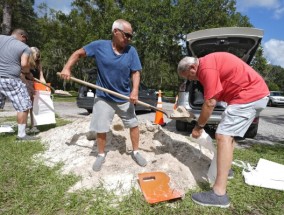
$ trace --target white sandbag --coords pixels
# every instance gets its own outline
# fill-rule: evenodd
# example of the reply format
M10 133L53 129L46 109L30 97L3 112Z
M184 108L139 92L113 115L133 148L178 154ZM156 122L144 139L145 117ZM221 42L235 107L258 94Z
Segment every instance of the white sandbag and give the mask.
M217 175L217 151L214 145L211 137L203 129L201 136L198 138L193 138L192 135L190 135L190 139L195 142L199 144L201 151L201 147L203 147L209 150L210 151L214 154L207 174L207 178L209 182L209 183L213 184L215 182Z
M55 116L55 112L53 102L51 98L51 93L50 91L46 91L36 90L35 93L34 97L33 110L34 125L36 126L39 125L54 124L56 123Z
M201 148L202 147L203 147L211 151L211 153L215 153L216 151L216 149L213 143L212 139L205 130L203 130L201 136L198 138L193 138L191 133L190 138L193 142L194 142L198 143L200 146L200 150Z

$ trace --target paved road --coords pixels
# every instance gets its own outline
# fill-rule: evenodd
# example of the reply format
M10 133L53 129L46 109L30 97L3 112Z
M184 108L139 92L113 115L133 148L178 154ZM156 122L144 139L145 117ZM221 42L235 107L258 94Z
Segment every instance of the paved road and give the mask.
M258 133L254 140L250 139L243 140L242 142L251 142L249 143L258 142L268 143L275 142L284 141L284 107L267 107L261 114ZM75 103L63 103L55 103L55 109L58 114L62 116L73 117L83 117L89 114L87 112L86 110L77 108ZM147 120L151 122L155 122L155 112L139 111L137 115L140 121L145 121ZM163 115L164 122L168 124L164 127L174 131L175 131L175 121L170 119ZM166 112L171 113L173 109L173 104L171 103L163 102L163 108Z
M266 109L262 111L260 117L260 121L258 133L255 139L260 141L267 142L271 141L273 142L278 141L276 142L282 141L283 143L284 139L284 107L267 107Z
M258 133L254 140L250 139L243 140L242 142L247 142L252 143L256 142L271 143L275 142L284 141L284 107L267 107L263 112L262 110L261 115ZM76 106L76 103L68 102L54 102L55 111L59 116L67 118L80 118L85 117L89 115L85 109L81 109ZM151 122L155 122L155 112L143 111L138 111L137 115L140 121L145 121L147 120ZM0 111L0 117L7 116L12 116L16 114L10 102L5 105L4 111ZM163 116L164 122L168 124L164 127L170 130L175 131L175 121L167 118L164 114ZM163 109L169 113L171 113L173 109L173 104L171 103L163 102Z

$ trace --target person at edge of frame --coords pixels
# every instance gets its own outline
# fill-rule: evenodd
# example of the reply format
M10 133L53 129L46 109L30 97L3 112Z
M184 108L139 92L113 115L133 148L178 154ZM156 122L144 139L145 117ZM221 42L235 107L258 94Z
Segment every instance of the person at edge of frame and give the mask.
M217 145L217 176L211 191L196 193L192 194L192 199L195 203L206 206L213 206L225 208L230 206L230 201L227 192L227 183L229 171L232 163L234 146L235 142L234 137L243 137L256 116L267 106L268 100L269 90L263 78L251 67L235 55L225 52L215 52L200 58L186 57L181 60L178 65L177 71L180 77L190 80L198 80L204 88L204 101L200 115L192 132L192 137L196 139L200 137L206 124L216 105L217 101L226 101L228 105L222 115L215 134Z
M36 140L40 138L35 136L31 136L27 135L25 131L27 123L28 112L32 107L32 103L26 86L20 78L21 73L26 76L30 76L29 58L31 51L29 47L26 43L28 39L28 35L26 31L22 29L16 29L12 31L11 36L4 35L0 35L0 109L3 109L5 104L6 98L8 97L17 112L18 133L16 138L17 140L26 141Z

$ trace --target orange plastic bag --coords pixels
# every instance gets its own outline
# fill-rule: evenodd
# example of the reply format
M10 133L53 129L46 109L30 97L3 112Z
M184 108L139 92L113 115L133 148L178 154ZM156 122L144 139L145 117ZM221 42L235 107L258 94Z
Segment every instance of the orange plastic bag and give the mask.
M34 82L34 90L43 91L49 91L50 93L51 89L50 88L40 83L36 82ZM52 84L48 83L46 84L50 86Z

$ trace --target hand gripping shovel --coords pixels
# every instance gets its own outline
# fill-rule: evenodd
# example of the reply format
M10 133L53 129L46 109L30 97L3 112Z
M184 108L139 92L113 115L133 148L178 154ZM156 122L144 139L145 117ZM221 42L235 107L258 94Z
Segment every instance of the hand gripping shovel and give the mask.
M194 116L192 114L185 110L185 108L183 109L178 110L178 108L174 111L175 113L177 109L177 113L170 114L159 108L152 106L151 105L138 100L136 103L137 105L141 105L145 107L149 108L153 110L161 112L167 116L167 117L172 119L181 118L187 118L191 117L192 119ZM118 93L113 91L99 86L73 77L70 77L70 81L71 80L75 82L89 87L94 89L98 89L105 92L113 95L126 100L130 100L130 98L129 97ZM58 71L57 75L60 76L60 74Z

